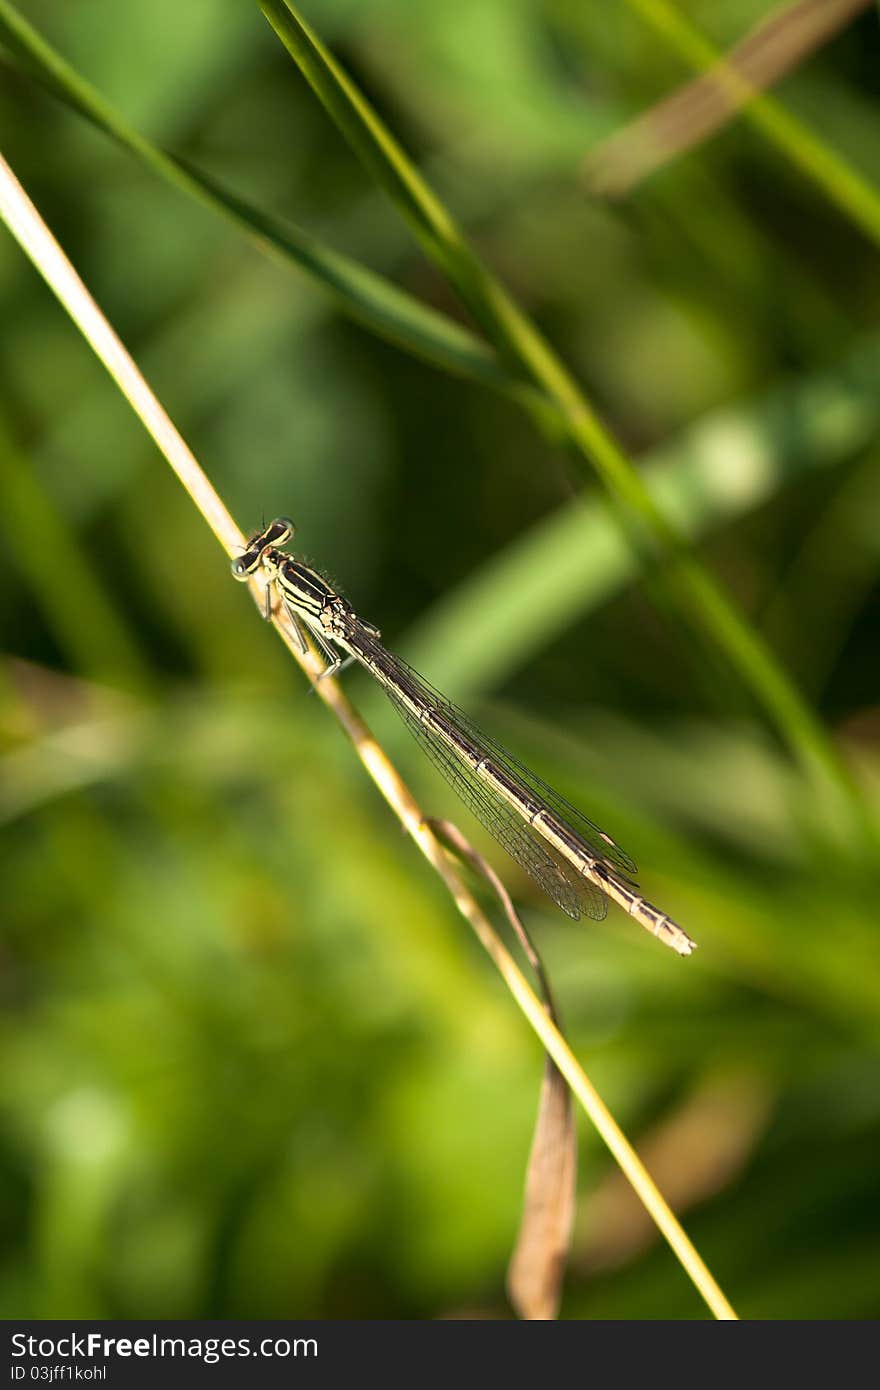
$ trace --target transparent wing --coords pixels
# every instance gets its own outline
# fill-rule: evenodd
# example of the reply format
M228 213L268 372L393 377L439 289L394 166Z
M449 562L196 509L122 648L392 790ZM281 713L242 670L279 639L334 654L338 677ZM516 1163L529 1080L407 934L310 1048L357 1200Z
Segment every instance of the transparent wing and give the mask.
M513 756L504 746L487 734L466 714L450 700L428 686L434 698L445 713L497 763L505 772L546 806L575 833L589 854L602 861L618 875L634 884L638 872L636 864L629 854L609 835L582 813L551 786ZM420 676L421 685L428 685Z
M576 920L582 913L598 920L605 916L608 905L602 892L548 845L457 753L414 714L402 698L395 696L394 689L382 682L389 697L418 744L485 827L563 911ZM441 712L481 755L495 763L529 800L537 800L559 818L582 845L585 855L602 863L617 876L633 882L636 868L632 860L610 837L478 727L462 710L428 683L412 667L386 650L373 635L359 625L347 635L351 649L369 670L373 662L392 677L407 697Z
M386 687L389 697L409 730L429 758L476 817L554 902L572 919L577 920L583 912L596 919L604 918L607 908L606 900L598 888L572 871L563 861L558 861L524 821L474 773L469 764L457 758L452 750L438 740L424 724Z

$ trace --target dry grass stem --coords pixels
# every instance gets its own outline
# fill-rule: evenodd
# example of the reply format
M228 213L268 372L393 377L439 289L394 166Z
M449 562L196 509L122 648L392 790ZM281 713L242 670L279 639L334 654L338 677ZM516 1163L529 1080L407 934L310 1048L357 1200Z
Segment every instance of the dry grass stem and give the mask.
M288 615L277 608L272 614L273 625L351 741L362 764L415 844L443 881L463 918L470 924L521 1009L713 1314L721 1320L735 1319L736 1314L623 1133L469 890L403 781L336 680L318 680L323 668L315 651L302 652ZM244 537L181 436L7 164L0 155L0 215L128 399L229 556L236 555L244 545ZM261 607L265 596L257 580L250 586Z
M781 79L847 23L868 7L871 0L797 0L770 15L746 35L714 69L687 83L599 145L588 157L585 168L586 181L592 192L618 198L674 158L710 137L737 115L749 99Z

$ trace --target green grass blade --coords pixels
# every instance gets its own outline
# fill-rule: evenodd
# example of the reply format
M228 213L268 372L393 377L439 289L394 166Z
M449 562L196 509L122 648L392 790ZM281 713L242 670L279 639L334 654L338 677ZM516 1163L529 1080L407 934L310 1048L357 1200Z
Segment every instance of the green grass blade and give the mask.
M535 390L514 377L499 362L494 350L463 326L423 304L365 266L329 248L293 224L258 209L180 159L159 148L136 130L62 58L7 0L0 0L0 40L15 63L62 101L122 145L168 182L222 215L288 265L293 264L332 295L339 309L382 337L447 371L508 394L543 420L549 409Z
M466 328L420 302L368 268L330 248L293 225L242 200L179 158L173 159L174 167L190 179L202 201L209 201L272 249L289 256L330 294L345 313L386 340L454 374L507 394L538 415L552 414L551 408L532 387L503 370L494 351Z
M769 94L756 91L730 67L723 63L724 55L667 0L626 0L630 7L689 67L698 72L714 69L720 81L725 82L739 98L748 96L741 115L823 191L825 195L873 241L880 246L880 195L867 179Z
M355 152L408 221L427 253L445 271L463 302L495 346L502 361L523 372L556 406L576 455L595 469L617 501L637 548L663 556L682 611L692 615L704 640L722 651L816 783L817 794L832 795L847 807L860 843L873 839L864 798L829 740L821 724L762 639L690 551L655 502L638 473L554 351L480 259L455 222L358 89L288 0L259 0L264 14Z
M293 7L275 0L260 0L263 12L355 152L378 183L384 187L407 219L434 259L446 265L451 277L460 272L466 248L460 233L453 220L355 85L315 33Z

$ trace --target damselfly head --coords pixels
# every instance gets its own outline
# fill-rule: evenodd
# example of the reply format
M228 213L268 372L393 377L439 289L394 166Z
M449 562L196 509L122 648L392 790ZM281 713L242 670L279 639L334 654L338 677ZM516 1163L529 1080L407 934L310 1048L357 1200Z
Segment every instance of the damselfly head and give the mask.
M234 578L241 581L248 580L264 560L264 553L272 547L286 544L293 537L296 528L294 522L288 518L282 517L274 520L270 525L255 533L249 538L246 550L240 557L232 562L231 569Z

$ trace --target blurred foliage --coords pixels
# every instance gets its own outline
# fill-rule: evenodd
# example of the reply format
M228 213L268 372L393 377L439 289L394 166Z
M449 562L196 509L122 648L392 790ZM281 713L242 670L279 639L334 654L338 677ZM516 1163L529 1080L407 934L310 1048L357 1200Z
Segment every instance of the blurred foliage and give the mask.
M503 1271L514 1238L541 1066L540 1050L482 956L247 597L88 349L5 233L0 238L0 529L6 548L0 809L3 819L2 1303L5 1316L504 1316ZM580 492L562 455L505 399L426 365L340 317L335 305L4 64L0 84L0 145L245 528L280 511L296 516L303 546L386 636L626 844L642 864L644 888L700 940L698 956L679 963L614 911L602 926L573 927L546 910L508 864L503 869L537 929L576 1052L681 1209L698 1248L743 1316L877 1317L880 1000L876 865L841 853L833 809L816 803L743 694L656 612L601 497ZM878 585L880 306L875 247L753 127L739 121L613 206L586 199L578 174L590 147L689 75L631 8L570 0L309 1L308 13L518 298L546 332L674 513L808 695L876 808L880 796ZM298 76L254 4L31 0L21 11L132 124L267 213L280 214L439 311L457 316L452 299ZM704 1310L667 1249L646 1230L599 1142L582 1126L579 1230L562 1314L577 1317L696 1317ZM776 96L869 181L879 182L876 15L869 13L779 86ZM449 814L484 843L359 673L345 677L432 813ZM690 1L684 11L719 47L732 43L767 10L758 0Z

